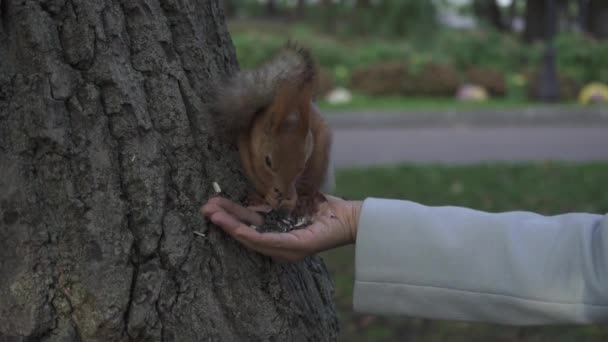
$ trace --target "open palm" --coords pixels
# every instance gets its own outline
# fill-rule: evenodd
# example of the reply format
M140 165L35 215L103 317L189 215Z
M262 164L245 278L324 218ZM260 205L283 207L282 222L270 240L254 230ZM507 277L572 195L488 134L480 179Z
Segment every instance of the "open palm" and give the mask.
M250 249L271 257L277 261L294 262L313 254L329 249L355 242L357 223L362 202L352 201L346 201L336 197L325 195L327 199L320 207L313 219L312 224L305 228L282 233L262 233L255 230L250 225L262 226L264 217L255 211L261 208L250 208L244 207L228 199L220 197L211 198L201 209L202 214L234 238Z

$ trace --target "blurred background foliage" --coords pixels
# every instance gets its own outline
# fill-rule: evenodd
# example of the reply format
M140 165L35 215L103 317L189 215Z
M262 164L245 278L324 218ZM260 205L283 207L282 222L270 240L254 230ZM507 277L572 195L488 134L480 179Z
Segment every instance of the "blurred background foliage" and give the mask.
M282 46L289 37L311 48L322 69L319 96L338 86L347 88L358 94L373 96L397 95L407 97L453 97L462 85L472 83L484 87L493 98L505 98L525 102L537 100L538 73L542 66L546 43L546 21L545 0L224 0L229 19L229 27L241 66L246 68L258 65L266 60ZM554 0L557 8L558 32L555 40L557 72L560 83L560 101L573 101L583 86L592 82L608 82L608 0Z

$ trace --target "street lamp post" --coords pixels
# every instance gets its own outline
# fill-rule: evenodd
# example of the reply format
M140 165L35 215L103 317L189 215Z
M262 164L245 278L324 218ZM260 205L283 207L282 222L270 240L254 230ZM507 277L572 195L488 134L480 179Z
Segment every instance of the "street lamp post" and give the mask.
M539 94L542 101L549 102L556 102L559 98L559 82L557 74L555 56L556 53L553 41L557 26L557 17L555 0L544 0L547 15L545 24L546 36L546 45L543 60L543 64L540 79L540 85Z

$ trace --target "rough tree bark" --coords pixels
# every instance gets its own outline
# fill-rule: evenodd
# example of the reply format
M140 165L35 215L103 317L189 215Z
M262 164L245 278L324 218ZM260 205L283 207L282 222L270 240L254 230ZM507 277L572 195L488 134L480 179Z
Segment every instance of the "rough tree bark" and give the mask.
M235 54L218 0L0 0L0 341L320 341L337 339L337 321L332 300L333 288L322 261L315 256L295 265L278 265L261 256L249 252L201 219L198 209L212 191L211 181L217 181L231 198L242 198L245 186L236 153L209 128L210 114L205 110L212 81L237 70Z

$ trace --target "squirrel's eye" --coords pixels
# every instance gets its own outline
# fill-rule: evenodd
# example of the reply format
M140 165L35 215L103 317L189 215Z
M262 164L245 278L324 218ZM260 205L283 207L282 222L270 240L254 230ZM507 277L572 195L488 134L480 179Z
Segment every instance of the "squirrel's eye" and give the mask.
M271 168L272 168L272 166L271 159L269 155L268 154L265 158L265 162L268 167Z

